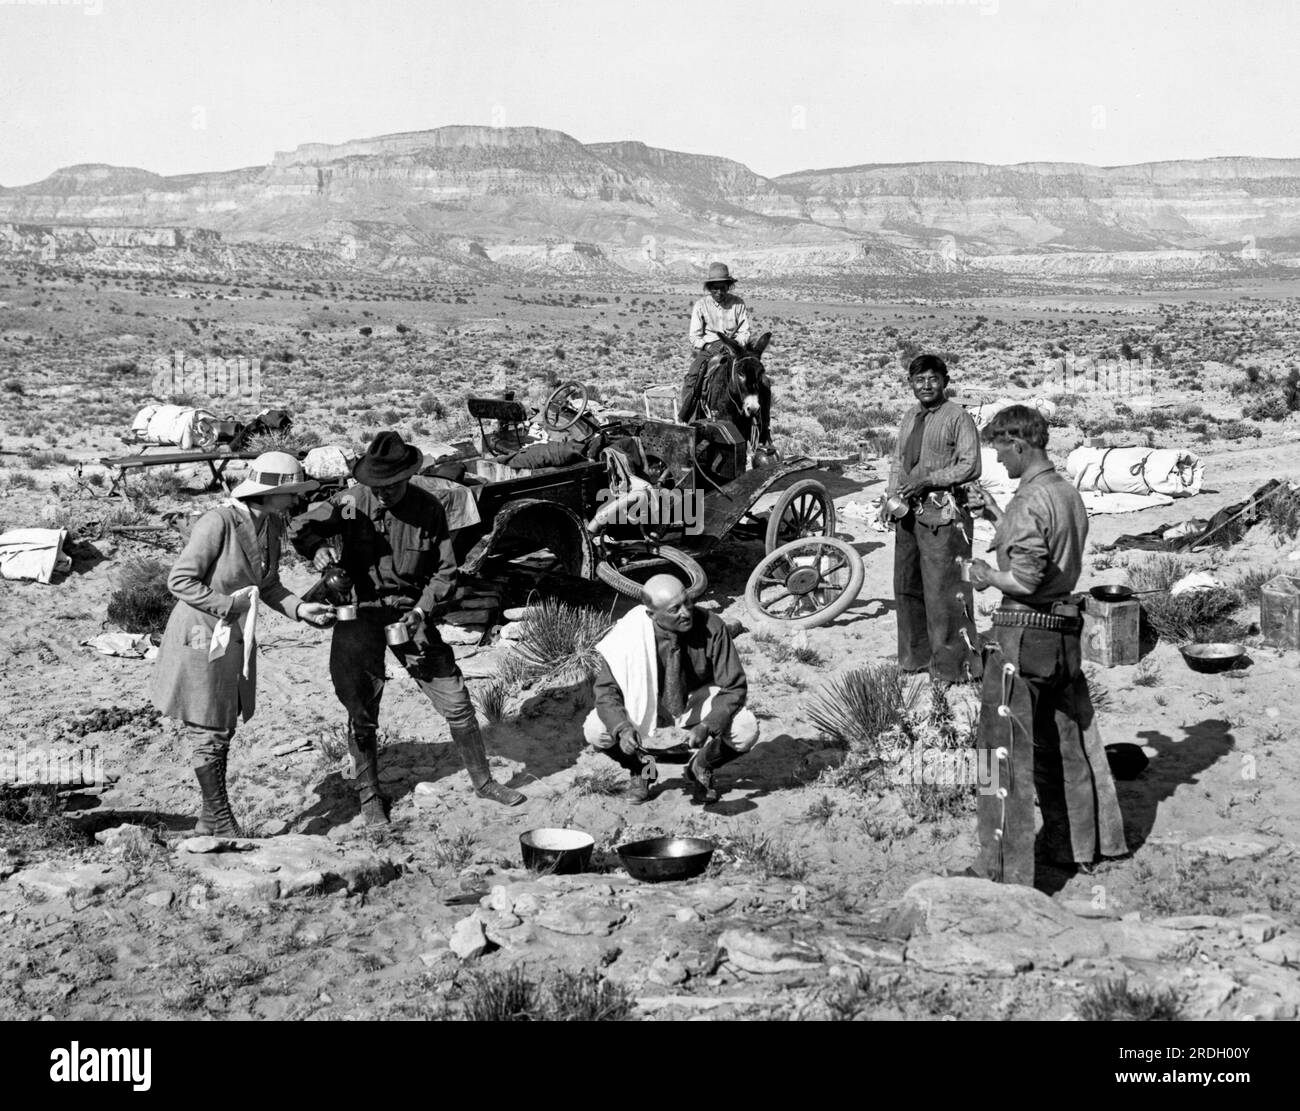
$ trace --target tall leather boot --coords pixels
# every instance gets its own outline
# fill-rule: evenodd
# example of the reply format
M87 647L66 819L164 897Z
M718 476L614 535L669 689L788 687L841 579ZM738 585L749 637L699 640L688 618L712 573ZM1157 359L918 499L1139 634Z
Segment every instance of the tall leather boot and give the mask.
M478 797L510 806L516 806L526 801L526 796L521 792L497 782L492 778L482 737L477 720L465 726L451 727L451 735L470 777L471 782Z
M245 834L234 818L226 789L226 777L227 757L223 755L202 766L195 768L203 799L201 815L195 831L206 835L239 838Z
M349 748L356 771L355 779L362 818L366 825L380 825L389 824L387 801L380 789L378 770L377 733L374 728L360 727L349 722L348 731Z
M612 747L600 751L611 760L628 771L630 779L623 789L622 796L634 804L640 805L649 801L652 796L651 784L642 775L642 763L636 755L625 753L616 742Z
M743 754L725 743L721 737L713 736L698 751L688 764L685 771L685 778L692 784L696 798L707 804L719 801L722 793L715 787L714 772L719 768L739 758Z

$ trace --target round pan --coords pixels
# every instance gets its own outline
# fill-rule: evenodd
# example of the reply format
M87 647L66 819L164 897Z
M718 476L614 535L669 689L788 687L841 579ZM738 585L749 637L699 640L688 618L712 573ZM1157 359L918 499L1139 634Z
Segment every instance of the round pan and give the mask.
M1188 666L1195 671L1205 673L1221 672L1235 668L1241 663L1247 653L1243 645L1226 643L1190 644L1179 649Z
M661 837L631 843L618 847L616 851L630 876L644 882L656 882L689 878L704 873L716 848L716 842L698 838Z

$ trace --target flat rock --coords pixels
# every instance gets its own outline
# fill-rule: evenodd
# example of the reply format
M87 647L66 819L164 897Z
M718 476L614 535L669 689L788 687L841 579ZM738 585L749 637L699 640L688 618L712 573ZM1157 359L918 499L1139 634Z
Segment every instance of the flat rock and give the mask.
M309 894L322 894L335 890L360 891L389 882L398 875L398 868L389 858L367 847L354 845L343 846L327 838L302 834L289 834L268 840L246 842L248 849L237 854L211 851L178 853L178 860L213 888L231 894L270 899Z
M1238 920L1242 937L1249 942L1260 944L1273 940L1282 930L1282 926L1269 916L1261 914L1245 914Z
M659 957L652 964L647 974L648 981L661 986L673 986L685 982L689 977L689 970L680 960L664 957Z
M821 943L822 954L828 962L846 964L859 968L864 968L879 964L901 965L905 958L905 944L895 939L864 937L851 938L838 937Z
M1152 924L1168 929L1188 931L1203 930L1216 930L1235 934L1239 928L1233 919L1212 915L1181 915L1155 919Z
M195 836L181 840L177 846L177 853L194 854L206 854L226 852L242 852L254 847L252 839L236 839L211 836Z
M726 952L728 963L742 971L762 975L812 971L822 965L822 955L816 948L792 937L741 929L723 931L718 940L718 948Z
M437 626L438 632L444 643L451 645L476 645L482 640L483 632L482 628L465 628L455 625L441 624Z
M531 922L525 922L513 914L503 915L480 911L478 916L483 923L486 936L491 943L508 951L518 951L537 939L536 929Z
M25 868L15 872L5 883L5 887L14 887L26 891L37 891L50 898L64 898L75 895L88 895L101 893L111 885L125 882L127 874L106 864L88 864L67 870L58 870L41 867Z
M1229 860L1246 859L1255 859L1267 853L1274 846L1271 841L1241 836L1230 836L1211 835L1181 843L1181 849L1186 852L1204 856L1211 856Z
M1118 918L1118 914L1115 910L1105 907L1097 907L1092 900L1084 899L1066 899L1058 901L1059 905L1071 913L1081 918L1103 919L1110 920Z
M154 831L138 825L127 823L95 832L94 837L98 843L119 854L133 853L152 854L162 847L158 837Z
M703 917L720 915L735 905L737 901L737 895L726 892L716 892L702 895L696 898L693 904L693 909Z
M482 898L488 894L489 886L481 876L471 875L459 877L439 890L439 898L442 903L449 906L478 904Z
M571 900L566 900L541 910L535 918L538 925L554 932L577 936L608 936L626 920L626 913L619 908L603 902Z
M291 828L290 823L282 819L266 819L259 827L259 837L276 837L281 836L289 832Z
M889 931L892 936L907 940L906 959L926 970L951 974L1009 976L1031 968L1058 968L1078 959L1104 956L1108 950L1097 926L1077 917L1034 888L964 877L923 879L908 889L894 914Z
M1294 967L1300 967L1300 936L1284 935L1253 947L1253 952L1255 956L1272 964Z
M1171 960L1190 955L1193 944L1185 931L1169 929L1151 923L1120 921L1099 924L1098 928L1106 945L1107 955L1117 958L1126 958L1136 960Z
M142 901L151 906L162 908L167 908L171 906L175 899L174 893L168 890L158 890L150 893L144 896Z
M454 962L457 958L450 948L443 948L420 954L419 959L426 968L433 968L446 963Z
M1238 991L1238 985L1231 975L1221 972L1212 972L1196 976L1190 988L1183 988L1188 1015L1195 1018L1219 1017L1218 1013Z
M486 952L490 945L483 924L476 915L471 915L457 922L449 938L449 948L461 961L473 960Z

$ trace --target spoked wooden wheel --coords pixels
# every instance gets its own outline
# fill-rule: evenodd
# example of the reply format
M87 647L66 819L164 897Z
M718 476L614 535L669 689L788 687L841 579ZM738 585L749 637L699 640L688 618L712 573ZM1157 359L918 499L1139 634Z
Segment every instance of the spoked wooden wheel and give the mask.
M794 484L784 491L769 516L765 539L766 552L770 554L780 547L798 539L817 537L834 537L837 520L833 500L823 484L815 479L804 479Z
M810 628L827 624L845 611L857 599L866 576L861 557L848 543L829 537L808 537L786 544L765 556L748 579L745 595L746 605L755 618L794 628Z
M544 427L551 431L565 431L574 425L587 413L589 406L589 392L586 386L576 382L568 382L557 388L548 398L542 410L542 422Z

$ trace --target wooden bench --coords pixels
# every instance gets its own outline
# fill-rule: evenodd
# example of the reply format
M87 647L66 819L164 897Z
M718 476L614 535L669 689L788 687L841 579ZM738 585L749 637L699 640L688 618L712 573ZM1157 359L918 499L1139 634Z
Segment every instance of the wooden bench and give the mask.
M158 466L175 466L196 463L207 463L212 475L211 486L222 486L225 469L233 461L247 461L255 458L261 453L249 451L240 452L220 451L178 451L173 452L143 453L125 456L101 458L100 463L114 472L108 496L118 493L125 495L127 491L127 477L132 472Z

